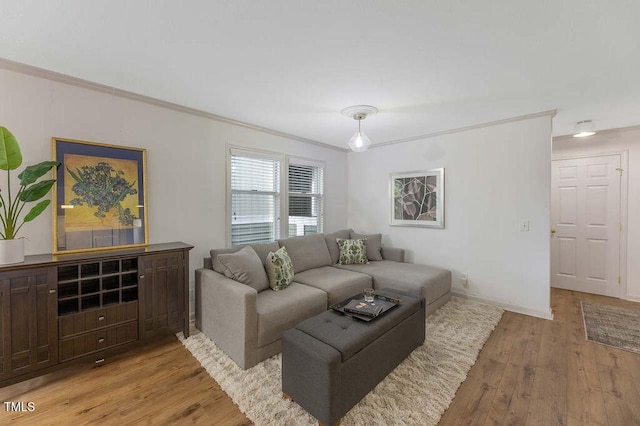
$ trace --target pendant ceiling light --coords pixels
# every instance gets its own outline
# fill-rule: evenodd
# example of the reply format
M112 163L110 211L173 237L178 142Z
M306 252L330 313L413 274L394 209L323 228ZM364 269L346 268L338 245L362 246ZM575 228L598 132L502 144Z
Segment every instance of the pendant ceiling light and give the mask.
M365 105L357 105L349 107L342 110L341 113L346 116L354 119L358 121L358 130L351 138L348 143L351 150L355 152L362 152L367 150L370 146L371 142L367 135L361 130L361 121L370 116L374 115L379 111L376 107Z
M593 123L591 120L583 120L576 123L576 131L573 137L579 137L577 138L591 136L595 134Z

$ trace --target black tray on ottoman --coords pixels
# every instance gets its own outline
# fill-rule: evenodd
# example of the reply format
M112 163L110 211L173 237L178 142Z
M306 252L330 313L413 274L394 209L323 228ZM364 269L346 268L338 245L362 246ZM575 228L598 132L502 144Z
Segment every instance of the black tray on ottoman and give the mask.
M294 328L285 331L283 335L282 364L282 390L284 396L292 399L323 424L335 424L357 403L381 381L417 347L423 343L425 338L425 314L426 304L424 298L410 295L393 289L379 290L380 295L401 299L402 303L369 323L330 310L301 322Z
M386 312L395 307L401 303L401 299L395 297L387 296L380 294L375 294L374 298L374 302L382 307L382 311L376 316L372 316L362 315L352 312L345 311L345 306L353 300L364 301L364 294L360 294L348 298L330 307L335 311L337 311L349 316L363 320L368 322L378 318Z

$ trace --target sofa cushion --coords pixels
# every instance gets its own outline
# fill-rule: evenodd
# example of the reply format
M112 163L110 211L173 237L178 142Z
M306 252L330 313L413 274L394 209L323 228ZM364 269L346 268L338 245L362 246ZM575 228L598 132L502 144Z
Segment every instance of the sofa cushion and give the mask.
M266 263L267 255L271 252L276 252L280 248L279 244L275 241L267 243L251 244L250 245L255 251L258 256L261 260L266 267Z
M293 265L285 247L281 247L275 253L271 252L267 255L267 261L266 266L269 285L273 290L277 291L285 289L292 282L294 275Z
M320 234L314 234L312 235L304 236L278 240L280 247L286 247L287 251L292 259L295 274L314 268L331 265L331 259L324 235Z
M217 257L218 261L225 267L224 275L234 280L250 286L259 292L269 288L269 281L263 265L253 248L246 246L234 253L219 254Z
M384 260L372 262L366 265L335 265L334 267L367 274L371 276L373 280L373 285L376 290L387 287L394 288L405 291L410 294L419 295L425 298L428 305L451 291L451 272L447 270L430 266L420 264L404 263Z
M248 245L241 245L228 248L214 249L210 250L210 254L212 263L212 269L219 273L224 274L224 266L218 261L217 256L220 254L234 253L247 246ZM277 251L280 247L277 242L266 243L250 244L264 265L266 264L266 257L268 253Z
M355 264L364 264L369 263L366 254L366 239L338 239L337 242L340 249L340 255L338 263L342 265Z
M381 253L382 245L382 234L371 234L367 235L350 232L350 238L355 239L362 239L366 238L366 249L367 257L369 261L379 261L384 260Z
M257 342L259 347L269 344L281 339L283 332L287 329L292 328L301 321L316 315L326 310L326 293L320 290L294 282L284 290L276 292L270 291L265 291L258 293L256 301L258 328Z
M344 300L361 292L366 288L372 288L372 279L369 275L337 268L328 266L312 269L296 274L295 281L322 290L328 294L328 307Z
M351 238L352 229L343 229L329 234L325 234L325 238L328 249L330 253L331 259L332 264L336 264L339 259L339 248L337 242L338 238L346 239Z

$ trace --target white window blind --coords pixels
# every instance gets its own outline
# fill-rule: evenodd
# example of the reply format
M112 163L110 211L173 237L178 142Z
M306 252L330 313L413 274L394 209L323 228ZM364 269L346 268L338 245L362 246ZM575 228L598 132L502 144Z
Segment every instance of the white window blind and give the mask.
M288 167L288 236L292 237L320 233L323 231L323 220L324 168L322 165L300 160L290 159Z
M231 185L231 244L235 245L273 241L279 237L280 183L280 160L259 156L255 156L246 153L232 152L230 177Z

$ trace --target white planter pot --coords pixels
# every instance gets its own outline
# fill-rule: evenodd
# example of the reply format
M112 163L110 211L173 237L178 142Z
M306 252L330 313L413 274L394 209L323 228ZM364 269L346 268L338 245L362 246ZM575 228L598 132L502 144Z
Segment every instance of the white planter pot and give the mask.
M24 238L16 238L18 239L4 240L0 239L0 265L12 264L16 263L20 263L24 261Z

